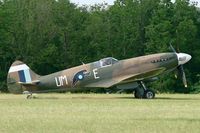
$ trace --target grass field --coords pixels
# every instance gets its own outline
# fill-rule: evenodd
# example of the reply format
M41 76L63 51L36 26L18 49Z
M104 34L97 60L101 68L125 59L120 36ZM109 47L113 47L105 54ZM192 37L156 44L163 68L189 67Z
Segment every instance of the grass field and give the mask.
M25 95L0 94L0 133L7 132L14 133L19 132L19 133L23 132L46 133L46 132L53 133L105 133L137 133L141 132L148 133L171 133L175 132L196 133L200 133L200 95L169 94L159 95L153 100L141 100L132 98L132 95L122 94L41 94L37 95L37 99L33 99L29 100L25 99Z

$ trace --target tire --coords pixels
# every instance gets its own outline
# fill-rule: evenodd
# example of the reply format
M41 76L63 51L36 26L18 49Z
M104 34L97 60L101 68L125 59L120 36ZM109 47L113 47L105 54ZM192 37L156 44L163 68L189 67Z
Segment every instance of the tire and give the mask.
M28 99L32 99L32 95L30 94L28 94L26 98Z
M144 90L140 88L138 88L136 89L134 94L135 98L140 99L144 97Z
M154 99L155 97L155 92L153 90L149 89L147 89L144 94L144 98L149 99Z

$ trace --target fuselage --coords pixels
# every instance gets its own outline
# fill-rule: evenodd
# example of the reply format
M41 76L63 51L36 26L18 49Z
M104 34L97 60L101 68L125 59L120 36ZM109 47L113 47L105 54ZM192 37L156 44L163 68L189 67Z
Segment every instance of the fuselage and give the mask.
M78 88L91 87L96 87L90 84L99 83L97 87L101 87L101 81L110 81L122 78L123 80L121 81L116 84L120 84L132 82L136 82L142 80L149 79L174 69L179 65L178 57L176 53L158 53L160 54L155 54L137 57L123 60L119 61L115 60L111 63L107 65L103 65L102 66L101 61L93 62L88 64L84 64L76 67L71 68L61 71L48 75L39 77L38 80L40 81L38 85L37 86L37 90L60 89L70 90L74 90Z

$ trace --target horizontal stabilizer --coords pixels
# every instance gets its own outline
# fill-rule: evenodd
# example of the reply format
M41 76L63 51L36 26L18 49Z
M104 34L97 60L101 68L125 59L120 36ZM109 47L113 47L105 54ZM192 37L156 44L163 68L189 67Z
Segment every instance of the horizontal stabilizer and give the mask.
M27 82L18 82L19 84L26 85L36 85L41 81L39 80L33 80L35 81Z

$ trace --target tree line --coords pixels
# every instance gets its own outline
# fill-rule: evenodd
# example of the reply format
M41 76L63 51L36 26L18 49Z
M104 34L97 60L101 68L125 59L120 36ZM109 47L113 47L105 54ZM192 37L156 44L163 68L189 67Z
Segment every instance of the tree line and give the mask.
M159 80L149 85L160 92L196 92L200 91L200 57L200 12L199 8L188 0L177 0L173 3L169 0L116 0L113 6L109 6L105 3L92 6L79 6L70 2L69 0L1 0L0 3L0 87L1 91L7 91L6 80L8 70L13 61L17 60L21 60L27 64L37 73L41 75L47 74L78 65L82 62L87 63L95 61L105 57L112 56L118 59L130 58L153 53L166 52L170 52L169 47L170 42L175 47L179 47L180 51L191 54L193 58L185 67L186 74L189 85L187 89L184 88L181 81L175 78L173 73L161 76Z

